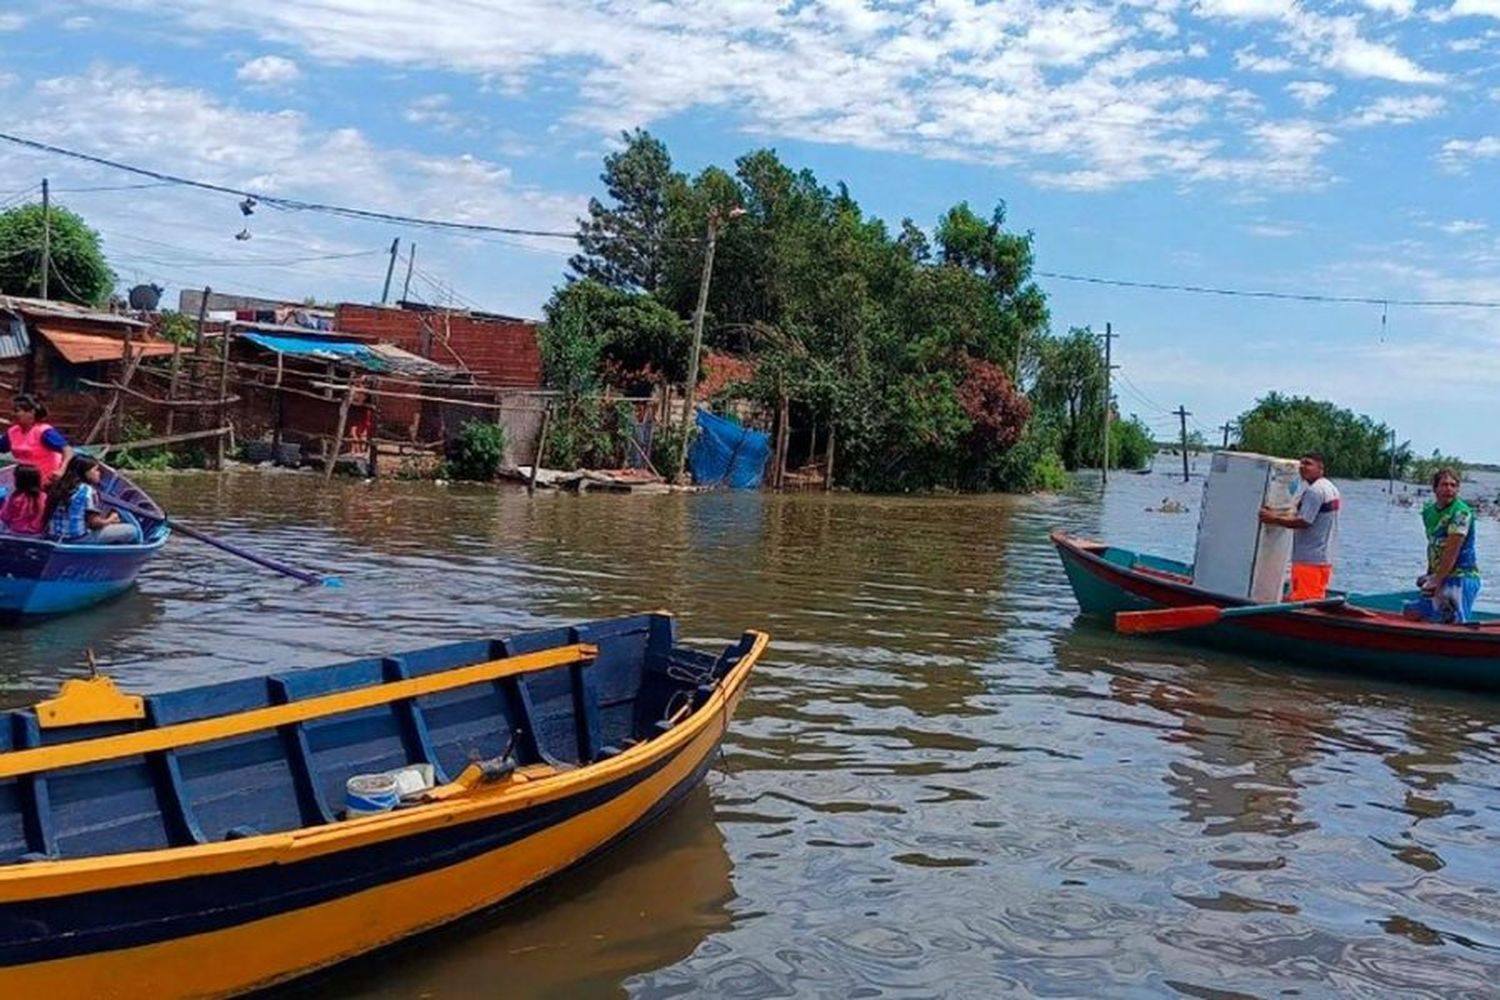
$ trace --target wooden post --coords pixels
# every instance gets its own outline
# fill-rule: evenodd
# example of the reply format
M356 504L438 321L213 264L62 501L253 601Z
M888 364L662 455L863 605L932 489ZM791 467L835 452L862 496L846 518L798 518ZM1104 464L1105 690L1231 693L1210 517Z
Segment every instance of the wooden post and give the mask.
M100 415L97 419L84 439L84 444L92 444L101 432L107 429L115 409L119 402L121 391L128 386L136 371L143 357L142 353L136 353L126 364L116 390Z
M325 463L324 474L325 483L330 481L342 446L344 434L355 388L352 376L349 386L340 405L333 442Z
M166 435L173 435L175 420L175 408L170 405L176 400L179 385L182 344L174 339L170 367L170 376L167 399L169 404L166 422ZM197 316L195 339L196 348L201 350L205 320L210 289L205 285Z
M227 425L227 402L231 344L233 333L232 326L226 324L222 336L222 342L219 388L218 424L221 428ZM217 440L215 468L220 471L224 470L226 438L221 435Z
M789 441L789 400L784 390L781 395L778 419L778 429L777 442L775 450L776 464L774 481L776 490L780 491L784 489L785 481L785 466Z
M534 457L530 476L528 480L527 488L529 496L534 494L538 473L545 451L545 444L550 422L552 407L550 401L544 407L536 451Z
M827 449L825 467L824 492L831 491L833 487L834 457L834 447L835 441L834 424L830 420L827 442Z
M1111 394L1111 375L1113 367L1111 360L1112 339L1116 336L1112 333L1112 324L1107 322L1104 336L1104 377L1102 467L1102 482L1107 485L1109 476L1110 456L1110 434L1112 417Z
M1180 417L1183 473L1183 482L1189 482L1189 466L1186 423L1186 417L1192 415L1180 404L1178 409L1174 412Z
M50 191L48 179L43 177L42 184L42 238L41 257L40 298L46 301L49 297L50 251Z
M114 422L115 432L113 437L117 440L124 436L124 419L126 407L126 398L120 390L115 391L115 404ZM127 367L131 367L134 360L133 343L134 328L127 326L124 333L123 359ZM106 428L106 442L112 436Z

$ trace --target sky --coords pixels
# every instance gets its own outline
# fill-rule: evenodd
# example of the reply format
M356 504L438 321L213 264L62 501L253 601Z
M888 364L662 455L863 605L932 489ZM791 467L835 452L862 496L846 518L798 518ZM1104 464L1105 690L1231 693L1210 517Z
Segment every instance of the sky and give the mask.
M1418 450L1500 461L1500 308L1343 304L1192 294L1070 280L1062 276L1323 296L1500 303L1500 0L787 0L0 0L0 131L235 188L365 209L526 229L570 231L600 185L601 160L626 128L649 128L688 174L766 146L831 185L842 180L869 214L931 227L951 204L1007 205L1007 226L1034 234L1036 280L1049 297L1053 330L1112 324L1119 405L1168 437L1180 405L1209 440L1269 389L1327 398L1390 424ZM378 301L393 238L402 241L393 299L402 292L408 247L416 245L410 298L535 317L567 268L567 240L448 233L261 207L245 217L232 196L192 191L0 143L0 206L35 198L40 180L98 230L123 286L155 281L172 304L185 286L299 299Z

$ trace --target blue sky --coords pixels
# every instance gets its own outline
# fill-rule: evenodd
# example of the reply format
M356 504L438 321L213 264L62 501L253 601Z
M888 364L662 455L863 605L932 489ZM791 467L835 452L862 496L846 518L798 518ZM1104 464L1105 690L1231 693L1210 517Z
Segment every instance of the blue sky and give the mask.
M1123 2L1028 0L655 0L301 0L8 0L0 10L0 116L10 132L184 175L289 197L522 228L571 229L620 130L641 125L662 136L687 172L766 145L831 184L842 179L870 213L931 226L949 204L1008 202L1010 225L1035 232L1038 270L1137 281L1383 298L1500 301L1500 0L1130 0ZM1055 328L1114 323L1121 405L1166 434L1181 403L1208 434L1269 389L1321 395L1390 422L1418 448L1500 460L1500 308L1439 309L1270 302L1090 285L1043 277ZM535 316L563 271L569 246L556 240L464 237L266 209L244 219L231 198L164 187L88 190L141 183L126 175L0 145L0 200L49 176L58 198L98 227L122 281L227 290L365 301L378 298L391 238L417 244L413 297Z

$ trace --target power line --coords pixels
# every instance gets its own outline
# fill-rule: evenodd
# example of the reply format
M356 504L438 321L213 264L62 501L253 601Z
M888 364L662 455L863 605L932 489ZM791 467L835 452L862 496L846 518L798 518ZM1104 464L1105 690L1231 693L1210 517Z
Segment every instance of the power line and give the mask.
M408 226L468 233L483 233L576 240L579 233L572 231L529 229L417 217L275 196L184 177L133 165L1 132L0 140L38 151L94 164L152 179L159 182L250 199L258 204L289 211L308 211L367 221L393 223ZM661 238L662 242L699 243L698 237L685 238Z
M1391 306L1500 309L1500 301L1452 299L1413 299L1393 297L1341 295L1252 290L1119 279L1038 270L1032 273L1040 277L1099 285L1235 297L1310 302Z

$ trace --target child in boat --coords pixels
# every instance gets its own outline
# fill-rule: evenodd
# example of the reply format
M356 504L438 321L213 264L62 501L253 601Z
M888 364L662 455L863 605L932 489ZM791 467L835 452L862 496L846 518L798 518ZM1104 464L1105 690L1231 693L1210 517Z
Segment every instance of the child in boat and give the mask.
M18 464L14 471L14 490L0 507L0 525L13 534L42 535L45 525L45 496L42 490L42 479L40 471L34 466L27 464Z
M138 529L132 524L123 522L116 511L104 511L100 504L97 489L102 477L102 468L97 461L87 456L75 454L59 477L48 487L46 510L47 536L61 542L79 544L130 544L139 541Z

